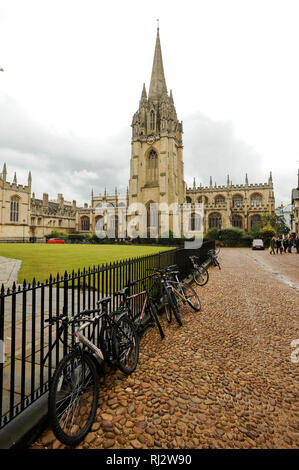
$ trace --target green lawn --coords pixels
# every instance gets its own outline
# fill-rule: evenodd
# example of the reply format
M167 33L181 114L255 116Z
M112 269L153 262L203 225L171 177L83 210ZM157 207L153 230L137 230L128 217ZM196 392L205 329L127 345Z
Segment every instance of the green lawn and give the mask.
M18 275L18 282L22 283L24 279L31 283L34 276L37 281L43 282L48 279L51 273L54 277L58 273L63 277L65 270L69 273L75 270L86 268L104 264L130 258L152 254L174 248L168 247L134 246L120 245L75 245L67 244L63 245L57 244L8 244L0 244L0 256L23 260Z

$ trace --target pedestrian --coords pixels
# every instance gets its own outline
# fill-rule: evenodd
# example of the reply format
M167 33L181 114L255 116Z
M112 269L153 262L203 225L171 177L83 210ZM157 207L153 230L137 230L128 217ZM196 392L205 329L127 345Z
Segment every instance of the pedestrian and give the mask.
M284 252L287 253L288 245L288 238L285 237L283 240L283 242Z
M270 241L270 248L271 246L270 254L276 255L275 254L275 244L276 244L275 240L275 236L273 236Z
M288 240L288 252L291 253L292 253L293 241L291 237L289 237Z
M276 239L276 254L278 254L279 250L281 255L282 253L282 245L281 240L278 236Z
M295 241L295 245L297 253L298 255L299 253L299 233L296 237Z

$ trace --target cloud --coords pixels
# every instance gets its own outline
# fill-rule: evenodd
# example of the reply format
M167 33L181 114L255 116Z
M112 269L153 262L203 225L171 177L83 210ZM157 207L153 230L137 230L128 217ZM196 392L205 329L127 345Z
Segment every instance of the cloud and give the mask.
M48 192L50 198L55 198L57 193L63 193L65 198L69 200L75 199L81 204L85 201L89 201L91 189L97 194L103 191L106 186L108 191L114 193L115 185L123 192L125 192L129 177L130 149L130 129L122 129L107 141L99 139L89 139L75 135L69 131L59 131L52 125L39 123L24 109L12 99L8 97L3 97L0 103L0 162L6 162L8 173L17 172L19 182L25 184L29 169L32 171L32 190L36 193L36 197L41 197L43 192Z
M255 150L246 143L240 140L235 136L233 123L226 121L215 121L200 113L188 116L184 120L184 144L185 178L188 184L192 184L194 175L199 186L200 181L204 186L208 186L212 175L213 185L216 181L218 185L226 184L227 175L229 175L234 184L243 184L245 181L245 174L248 173L249 182L254 183L267 182L269 175L262 172L261 158Z

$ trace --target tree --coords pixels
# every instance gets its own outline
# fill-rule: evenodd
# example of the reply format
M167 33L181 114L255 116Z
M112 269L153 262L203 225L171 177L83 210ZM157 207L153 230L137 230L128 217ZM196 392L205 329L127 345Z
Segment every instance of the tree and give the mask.
M259 235L262 239L264 242L265 246L269 246L271 238L276 235L276 230L269 224L265 225L260 231Z
M269 213L267 214L262 215L262 227L269 226L273 227L278 234L284 234L284 235L288 234L290 230L285 223L284 218L282 215L279 216L275 214L274 215Z

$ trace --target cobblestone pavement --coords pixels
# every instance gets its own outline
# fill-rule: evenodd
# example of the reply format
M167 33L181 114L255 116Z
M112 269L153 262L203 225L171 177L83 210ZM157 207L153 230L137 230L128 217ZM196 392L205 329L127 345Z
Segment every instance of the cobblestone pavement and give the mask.
M291 361L291 342L299 337L298 324L299 293L287 285L253 259L251 249L223 249L221 255L221 270L210 268L210 279L207 285L198 289L202 304L202 311L198 314L186 308L183 317L184 324L181 328L175 323L168 324L163 320L166 336L162 342L156 329L149 329L141 342L140 360L135 372L128 378L118 371L108 377L101 391L96 419L91 431L78 447L87 449L174 448L296 448L299 443L297 379L299 364ZM31 447L36 448L64 448L48 428ZM255 259L262 259L266 253L254 252Z

